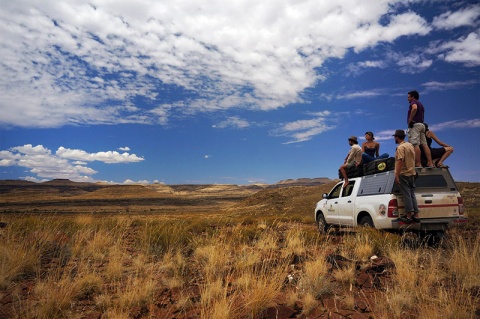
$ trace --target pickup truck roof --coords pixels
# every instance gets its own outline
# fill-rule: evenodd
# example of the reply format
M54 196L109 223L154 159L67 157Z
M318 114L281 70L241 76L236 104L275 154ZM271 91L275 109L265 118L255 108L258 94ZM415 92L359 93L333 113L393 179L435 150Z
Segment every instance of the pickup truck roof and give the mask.
M415 182L416 186L416 191L421 192L427 191L432 192L432 191L439 192L458 192L458 189L452 177L447 168L417 168L418 177ZM363 180L356 196L363 196L381 194L387 194L389 193L398 195L400 192L398 187L395 183L395 178L394 171L388 171L383 173L368 175L356 178L354 179Z

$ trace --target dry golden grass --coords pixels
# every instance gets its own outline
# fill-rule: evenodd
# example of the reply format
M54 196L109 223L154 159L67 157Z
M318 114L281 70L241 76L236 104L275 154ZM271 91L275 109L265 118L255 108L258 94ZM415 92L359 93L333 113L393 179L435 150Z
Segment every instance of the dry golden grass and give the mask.
M191 214L182 218L159 216L96 216L88 214L65 216L6 215L0 217L9 224L0 234L0 296L10 295L12 299L8 316L15 318L76 318L80 311L94 312L105 318L197 317L202 318L260 318L269 307L276 307L281 296L290 307L300 303L303 308L298 312L308 316L317 316L327 310L322 301L330 297L344 309L355 311L355 298L361 290L355 282L358 271L372 264L370 257L374 254L391 260L395 265L381 289L376 290L370 311L371 318L474 318L480 307L480 239L477 231L452 231L444 244L436 248L421 245L413 247L404 244L400 236L367 229L336 235L319 236L312 222L299 222L302 218L294 217L293 221L260 215L235 216ZM349 259L352 263L334 269L326 257L333 253ZM22 285L28 285L28 294L19 290Z

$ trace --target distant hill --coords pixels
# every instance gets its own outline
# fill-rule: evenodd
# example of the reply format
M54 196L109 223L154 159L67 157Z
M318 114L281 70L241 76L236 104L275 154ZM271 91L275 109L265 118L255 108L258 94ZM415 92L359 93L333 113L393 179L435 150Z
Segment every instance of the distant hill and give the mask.
M329 178L300 178L298 179L289 179L280 181L274 184L252 184L246 185L224 184L180 184L176 185L156 184L135 184L131 185L79 182L75 182L68 179L55 179L48 181L39 183L21 180L0 180L0 194L3 194L27 190L31 192L39 192L43 193L51 191L53 193L60 193L64 196L77 195L88 193L103 189L109 189L109 191L103 191L103 194L113 194L117 191L123 194L128 193L128 190L138 189L144 187L154 190L159 193L172 194L189 193L194 192L202 194L221 192L229 192L241 190L245 190L249 192L259 191L266 188L272 188L296 186L315 186L322 185L331 181Z
M333 181L328 178L324 177L320 177L322 178L306 178L292 179L282 180L274 184L267 186L270 188L278 187L299 186L317 186L322 185Z
M261 184L257 185L211 184L173 185L156 184L140 185L109 185L93 183L77 182L61 179L40 183L25 181L4 180L0 181L0 212L107 212L148 212L163 213L203 211L219 212L224 211L235 213L254 213L289 214L294 213L311 214L317 201L322 198L322 194L328 192L338 180L331 180L327 178L301 178L284 180L272 185ZM466 207L480 207L480 183L472 183L458 182L457 185L463 198Z

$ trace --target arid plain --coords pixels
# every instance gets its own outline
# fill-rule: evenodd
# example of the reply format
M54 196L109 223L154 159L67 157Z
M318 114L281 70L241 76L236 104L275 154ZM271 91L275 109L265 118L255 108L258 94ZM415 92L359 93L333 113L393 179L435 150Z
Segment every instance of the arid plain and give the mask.
M465 229L452 229L439 245L431 246L411 236L386 233L370 229L346 230L319 235L313 217L315 204L336 182L321 178L283 181L274 185L105 185L58 180L42 183L0 180L0 318L443 318L478 318L480 314L480 183L458 183L470 220Z

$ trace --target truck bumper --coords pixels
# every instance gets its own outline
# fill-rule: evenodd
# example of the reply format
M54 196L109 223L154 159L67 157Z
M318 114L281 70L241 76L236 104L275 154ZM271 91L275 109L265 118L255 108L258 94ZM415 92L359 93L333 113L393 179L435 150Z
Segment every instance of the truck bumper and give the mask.
M460 227L465 226L468 221L468 218L461 216L457 217L449 218L442 218L420 219L420 223L409 223L398 220L392 220L392 228L395 230L400 230L423 231L443 231L449 228L456 227Z

